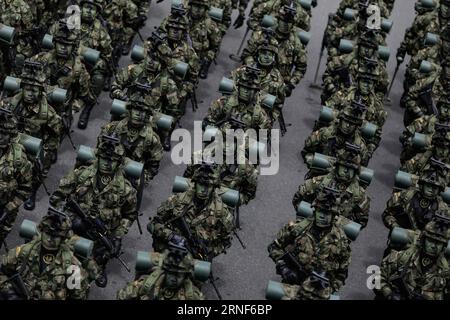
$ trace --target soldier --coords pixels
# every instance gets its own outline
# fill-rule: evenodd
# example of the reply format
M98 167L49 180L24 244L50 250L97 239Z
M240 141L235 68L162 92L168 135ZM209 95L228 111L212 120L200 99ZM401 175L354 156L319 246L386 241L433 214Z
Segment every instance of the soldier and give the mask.
M336 110L341 110L349 105L359 105L366 110L364 110L364 120L376 124L380 130L379 135L381 135L381 130L387 118L387 113L384 109L384 92L380 96L377 92L375 84L378 80L378 76L371 72L364 72L368 70L360 70L357 75L356 84L351 86L348 88L331 95L330 98L323 102L323 104Z
M50 208L47 215L43 218L38 227L39 233L30 242L10 250L7 255L3 257L0 272L0 296L7 300L75 300L87 299L90 286L90 275L78 258L74 254L73 247L66 240L72 236L70 219L60 210ZM68 285L71 278L78 268L80 287Z
M245 71L239 79L236 85L236 88L230 96L224 96L213 102L206 116L203 121L203 128L209 125L218 127L222 129L232 126L233 121L240 122L242 129L270 129L271 125L270 118L261 106L261 99L263 98L259 92L260 89L259 70L247 66Z
M182 117L181 103L177 85L168 72L164 69L168 64L167 54L171 52L167 45L161 43L157 44L154 43L151 47L161 51L156 56L149 52L144 61L138 64L128 66L127 68L121 70L116 76L116 80L112 85L111 98L127 101L133 94L137 94L144 95L147 105L151 106L153 114L160 112L173 116L177 121ZM170 140L170 135L172 129L164 132L159 132L163 145L164 150L169 151L171 147ZM165 53L165 61L157 57L161 57Z
M24 206L26 210L33 210L35 206L36 196L37 191L41 183L45 178L52 163L57 162L57 150L59 145L62 129L62 120L51 106L48 104L45 89L45 77L42 71L42 65L38 63L34 63L30 61L26 61L24 65L21 81L22 90L12 98L7 99L2 102L4 108L11 110L18 120L18 130L30 136L41 139L43 143L43 167L41 172L35 172L35 179L34 179L30 197L25 201Z
M127 117L122 120L111 122L102 127L101 133L99 137L106 136L115 136L119 138L125 149L125 155L132 160L143 163L144 165L145 182L148 184L158 172L159 165L162 158L163 149L158 135L154 131L151 125L152 119L152 114L151 107L145 103L145 100L139 99L140 95L134 95L127 105L128 109ZM99 138L99 143L101 142Z
M437 130L441 130L445 131L445 127L450 125L450 102L447 97L439 99L437 106L438 114L425 115L413 121L405 130L400 138L400 142L402 143L403 147L402 153L400 159L402 164L413 157L418 151L413 145L413 138L416 133L424 134L430 142Z
M160 252L164 251L170 241L176 242L183 238L186 239L190 252L195 259L210 261L215 257L224 252L231 246L232 233L235 227L233 214L229 207L224 204L220 196L220 190L217 189L219 181L217 176L212 168L206 169L205 170L197 171L192 179L193 184L189 187L187 191L170 197L159 206L156 217L151 218L147 228L153 237L153 247L155 251Z
M415 244L407 249L400 251L392 251L388 256L384 258L381 267L381 288L375 288L374 291L379 299L392 300L446 300L450 299L450 268L445 253L449 239L448 234L448 225L433 221L428 223L420 234Z
M307 65L307 58L305 48L298 37L297 32L294 26L295 9L284 6L279 10L279 21L275 30L275 37L279 44L278 49L278 57L277 66L283 77L285 85L285 94L288 98L293 90L303 77L306 71ZM264 31L258 31L253 33L251 38L248 43L247 48L243 50L242 59L246 65L250 65L254 63L257 58L257 50L261 43L265 41Z
M189 67L188 72L184 79L180 79L174 76L174 72L170 72L171 75L181 89L179 93L179 98L183 105L185 104L189 98L193 99L194 93L198 84L198 78L200 70L200 60L191 43L188 32L189 22L184 9L172 8L171 15L162 24L160 28L163 31L167 33L167 43L172 52L172 59L187 63ZM167 71L171 71L172 66L168 65ZM181 117L180 114L177 118ZM164 57L160 57L161 60Z
M370 151L367 147L365 142L361 135L359 128L360 128L363 122L363 114L360 109L355 109L352 107L347 107L338 114L338 119L331 125L315 131L306 139L304 148L301 152L303 158L306 164L310 167L312 162L313 157L316 152L333 157L336 157L338 150L344 149L346 142L361 147L361 164L366 166L371 156Z
M444 201L440 193L444 191L445 187L445 182L439 174L434 170L430 169L422 173L418 182L418 188L412 187L403 191L397 192L393 194L387 203L387 206L382 216L385 226L390 229L397 227L401 227L406 229L423 230L426 224L432 220L437 211L442 211L449 215L449 210L448 206Z
M310 31L310 15L298 2L290 0L272 0L268 1L264 1L258 5L255 3L253 8L249 19L247 23L251 30L256 31L260 29L261 23L265 15L272 15L275 19L279 19L282 11L280 11L284 6L289 7L293 10L293 22L295 26L306 31Z
M135 35L136 33L146 20L146 15L139 15L139 9L133 1L121 0L110 0L106 5L102 14L107 23L112 42L114 63L117 65L121 55L128 55Z
M319 193L326 189L334 189L340 191L339 200L339 214L360 224L364 228L367 224L369 216L370 204L370 199L367 194L365 189L360 185L358 177L360 172L360 147L347 144L343 152L339 152L337 160L334 166L334 170L328 174L316 177L306 180L299 188L292 201L294 208L297 209L301 201L305 201L311 203L315 200Z
M268 247L269 255L276 265L277 274L281 275L284 283L302 285L313 273L326 275L329 280L329 286L323 294L323 299L328 299L331 293L339 291L344 284L347 277L350 260L350 242L343 229L337 221L337 216L339 212L337 208L338 204L334 195L328 194L327 196L317 198L313 204L314 214L312 218L297 220L288 224L278 233L277 238Z
M416 73L415 79L411 79L414 84L408 87L405 91L401 99L401 106L405 108L404 121L405 127L409 126L413 121L424 115L438 114L434 102L433 88L439 85L439 78L443 69L437 64L432 63L431 73L421 72Z
M439 22L436 1L420 1L415 4L415 8L417 15L411 27L406 30L405 37L397 51L396 57L399 64L403 62L407 52L410 56L415 56L421 45L425 36L429 32L439 34Z
M207 13L210 6L209 1L205 0L189 0L189 16L190 20L189 35L192 41L192 44L200 60L201 67L199 75L201 79L207 79L209 68L216 55L220 48L221 38L221 32L217 24L211 19Z
M362 73L366 78L370 75L373 83L370 89L372 95L377 94L378 100L383 101L385 95L387 91L389 80L387 73L386 66L378 57L378 43L373 33L366 32L358 38L358 46L352 53L340 55L333 57L328 61L326 70L323 76L323 82L325 89L322 95L322 103L325 104L327 100L332 98L334 94L344 89L348 88L360 78Z
M270 112L268 112L271 117L272 123L278 120L282 112L282 108L285 100L285 91L286 91L283 77L277 67L278 53L278 41L273 37L268 37L266 41L260 44L257 50L257 59L256 64L254 67L259 69L260 71L261 94L270 94L276 97L277 99L273 108ZM239 80L241 74L245 72L245 66L244 66L237 69L232 72L232 78L236 84Z
M204 300L204 296L195 281L193 273L194 269L194 260L187 250L185 240L178 242L169 242L168 249L161 253L150 253L154 266L149 274L136 275L136 279L117 292L117 300Z
M89 71L91 77L91 81L90 85L94 95L98 97L105 86L108 78L112 76L113 72L112 50L111 39L106 28L104 27L99 19L100 14L103 8L104 2L103 0L83 0L81 3L81 37L80 54L85 47L97 50L100 52L100 58L95 65L90 65L88 62L84 61L86 67ZM85 129L88 124L90 114L95 104L88 104L82 110L78 123L78 128Z
M0 225L0 247L2 246L16 219L19 208L25 200L30 197L33 177L33 165L28 159L24 148L19 142L20 137L18 136L17 121L11 112L5 109L0 109L0 182L1 186Z
M450 178L448 175L448 170L450 167L450 134L434 134L431 145L433 146L423 153L419 153L411 159L407 161L402 165L401 170L420 176L432 163L438 163L442 168L446 169L443 175L447 186L450 182Z
M187 178L193 178L197 171L201 171L205 170L204 166L212 166L219 178L221 186L227 188L239 191L240 199L240 205L245 204L246 205L255 198L257 186L258 172L257 165L249 162L248 156L245 156L244 161L239 161L238 154L240 152L237 148L243 147L235 143L224 148L224 157L228 156L228 153L233 152L234 163L230 163L226 161L220 164L214 163L214 159L208 159L207 162L195 163L188 165L183 176ZM208 151L209 147L214 148L215 144L212 143L204 147L203 154L210 152L213 153L214 151ZM194 152L193 158L197 157ZM236 145L236 150L233 148Z
M8 69L8 73L18 75L21 73L21 69L25 59L29 58L37 52L39 45L37 42L39 31L35 23L31 8L24 0L0 0L0 23L7 25L14 28L16 33L15 42L8 58L4 57L9 64Z
M107 285L107 279L105 268L109 258L120 258L121 241L137 217L137 200L136 191L126 177L124 171L125 151L119 140L112 137L104 137L98 147L96 153L97 159L90 164L75 169L62 179L58 188L51 196L50 203L54 206L58 206L66 202L72 220L74 232L79 235L94 241L94 258L101 269L100 275L96 280L98 286L103 287Z
M77 53L79 44L80 36L79 32L74 29L69 31L66 20L62 19L57 33L54 37L55 43L55 48L48 52L40 53L32 59L44 65L44 70L48 85L53 87L58 86L59 88L67 90L67 96L66 101L62 107L57 112L62 117L64 122L65 132L69 132L73 118L72 112L81 110L83 107L90 108L96 103L96 98L90 87L90 76Z

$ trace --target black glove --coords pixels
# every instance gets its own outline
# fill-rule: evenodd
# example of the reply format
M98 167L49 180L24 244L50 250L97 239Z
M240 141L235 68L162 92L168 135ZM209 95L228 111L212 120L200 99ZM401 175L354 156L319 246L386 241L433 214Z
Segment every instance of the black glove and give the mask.
M234 23L233 24L234 28L236 29L240 28L243 24L245 20L245 15L239 14Z
M287 83L285 86L285 93L286 97L290 97L292 94L292 92L295 87L292 83Z
M297 284L299 281L297 274L293 271L286 265L284 261L280 261L282 262L277 263L276 270L277 268L277 274L281 275L284 281L290 284Z

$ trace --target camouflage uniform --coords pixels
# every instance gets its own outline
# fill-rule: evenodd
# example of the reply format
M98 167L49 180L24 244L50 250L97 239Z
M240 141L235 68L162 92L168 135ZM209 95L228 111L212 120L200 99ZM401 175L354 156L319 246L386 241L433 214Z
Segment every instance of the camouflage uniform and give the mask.
M77 299L75 300L87 299L89 291L90 274L84 267L82 262L75 256L73 247L69 243L65 241L71 234L70 230L71 224L63 221L62 226L55 227L56 222L51 222L51 218L45 217L39 225L40 233L30 242L10 250L7 255L2 258L0 274L0 295L7 299L56 300ZM19 272L29 296L24 296L24 293L19 291L17 286L13 284L13 280L6 280ZM73 273L73 267L78 267L80 271L80 288L70 288L68 284ZM49 247L47 238L53 239L58 245Z
M215 257L224 252L231 246L232 232L234 228L234 217L229 207L222 202L221 195L222 191L215 189L217 182L217 178L207 178L199 177L203 174L199 172L193 178L194 186L191 185L187 191L170 197L159 206L156 217L151 218L148 228L153 237L153 247L156 251L161 252L166 248L168 242L177 237L185 237L190 244L191 252L194 258L210 261ZM200 184L206 188L208 193L207 198L197 202L197 185ZM182 227L184 221L190 230L193 239L187 239L190 237Z
M148 106L132 101L129 107L128 116L123 120L111 122L102 127L100 137L104 135L109 136L116 135L120 140L125 149L126 156L131 159L138 162L144 163L145 177L146 183L149 183L158 172L159 165L163 155L163 151L159 136L154 131L151 125L147 124L150 120L150 111ZM136 119L136 112L139 112L139 119Z
M435 89L436 85L439 84L439 78L442 68L436 64L432 64L432 72L428 74L418 72L414 80L415 80L413 85L407 88L401 100L401 105L405 107L404 124L406 126L410 125L414 120L424 115L429 115L433 113L434 96L433 91L440 89Z
M246 205L255 198L257 187L258 171L257 166L249 163L247 159L245 164L234 164L216 164L214 167L216 173L220 178L221 187L227 188L239 191L240 197L240 204L244 204ZM192 178L198 170L202 170L202 164L189 164L186 169L183 176L187 178ZM224 149L224 158L226 152ZM206 146L205 151L207 150L208 146ZM195 153L193 156L195 160Z
M139 15L139 9L133 1L121 0L110 0L106 5L102 13L103 18L106 20L108 27L109 33L111 37L113 50L114 50L113 56L116 64L122 54L128 54L130 48L137 30L138 30L142 22L142 18Z
M397 52L397 60L400 56L400 61L403 62L406 52L411 56L415 56L420 48L423 42L422 41L428 32L435 33L439 33L440 28L439 26L438 11L431 8L426 12L422 14L417 15L411 27L406 30L405 37L400 46ZM417 11L417 5L416 8Z
M25 149L19 142L20 137L17 136L17 123L15 119L7 115L1 110L2 115L0 125L0 135L9 135L8 143L0 146L0 171L1 197L0 208L1 212L0 219L0 244L2 243L10 231L16 219L19 208L26 199L30 196L33 177L33 165L28 159ZM3 137L2 138L3 142L6 142Z
M370 207L370 200L364 188L360 186L357 174L359 173L359 165L351 164L346 158L345 162L341 162L340 164L336 164L335 171L329 174L312 178L305 181L299 188L294 197L292 203L296 210L302 200L311 203L317 198L318 194L327 188L335 189L342 193L339 197L340 197L339 215L343 216L358 223L363 227L367 225ZM338 165L349 166L354 169L354 176L349 180L342 180L338 174Z
M181 101L185 101L190 95L192 95L198 83L198 79L200 70L200 60L196 52L191 43L188 33L188 26L189 22L185 16L178 16L172 13L168 18L164 20L159 28L168 34L167 43L172 51L171 57L175 62L179 61L187 63L189 67L188 72L184 79L177 79L180 77L173 77L182 91L178 93ZM147 51L149 48L146 42ZM171 74L175 74L172 71ZM169 66L170 71L171 66Z
M281 275L284 283L302 285L307 278L314 272L325 273L329 280L329 286L324 294L325 298L333 292L337 291L344 285L348 272L348 267L350 263L350 242L334 215L338 212L330 213L326 203L316 203L312 205L318 210L319 206L324 207L323 210L327 211L326 215L333 215L329 221L330 225L326 227L319 227L317 220L319 218L300 219L289 223L280 230L275 240L268 246L269 256L276 264L277 273ZM302 270L297 267L293 267L293 263L288 258L289 254L301 266ZM329 202L328 205L334 205Z
M44 86L44 79L42 75L34 75L25 71L22 75L22 85L26 85L32 88L39 88L40 92L38 101L34 102L26 102L24 99L25 89L14 96L3 101L3 107L11 110L18 119L18 127L19 131L28 135L41 139L43 143L44 158L43 165L45 171L48 171L52 163L56 161L56 156L59 145L62 132L62 119L48 103ZM27 67L25 64L24 71Z
M430 222L419 236L418 243L405 250L399 251L392 251L388 256L384 258L381 267L381 288L374 290L378 297L382 299L393 300L448 300L450 297L450 269L449 264L444 252L448 242L447 228L438 227L434 222ZM427 248L431 248L430 252Z
M51 195L50 202L53 206L58 206L69 200L75 201L84 212L86 216L96 219L98 218L105 228L106 236L113 244L115 250L120 250L121 239L126 235L129 229L137 217L137 192L126 177L123 168L125 151L117 139L114 143L103 140L97 150L98 159L88 166L82 166L73 170L61 180L58 189ZM78 234L94 241L94 257L97 263L103 268L102 281L107 282L104 269L108 261L114 254L106 248L102 240L91 234L92 232L73 207L69 207L71 218L77 227L74 231Z
M410 159L419 152L427 150L430 146L430 144L437 131L440 132L442 126L443 133L445 136L445 126L450 125L450 105L448 102L440 101L437 106L439 113L438 115L433 114L423 116L413 121L405 130L400 138L403 148L400 159L402 164L406 161ZM413 145L413 139L416 133L424 134L428 143L424 150L417 150Z
M261 95L270 94L277 98L273 109L268 112L273 122L278 120L281 110L285 101L286 93L285 83L283 77L276 64L278 49L278 43L275 38L272 38L258 46L258 56L255 60L257 61L256 66L260 71L260 75ZM245 67L240 67L232 72L232 78L235 83L237 83L245 70ZM261 60L260 56L266 57L271 54L274 56L274 61L270 64L264 64Z
M227 97L222 97L212 103L204 120L204 126L209 125L215 126L220 122L220 128L225 129L229 123L227 120L231 118L239 120L245 124L245 128L247 129L251 128L256 130L261 129L271 129L271 123L270 118L261 106L259 96L257 101L249 105L244 103L240 102L236 94L232 95Z
M169 249L162 253L153 252L149 254L154 266L149 274L137 275L136 280L128 283L127 286L118 291L117 296L117 300L203 300L205 299L201 291L198 287L194 279L193 271L195 262L189 254L181 258L181 261L176 261L177 257L172 257ZM184 277L176 286L171 286L166 283L168 277Z
M25 59L33 56L36 52L36 47L41 44L36 43L36 36L33 29L35 21L31 11L31 7L23 0L0 0L0 23L7 25L14 28L16 33L14 47L11 53L10 66L16 75L20 74L22 65Z
M383 101L389 84L389 77L387 73L386 64L378 58L378 45L373 37L368 39L367 37L363 40L361 35L357 48L352 53L332 56L327 63L327 68L323 76L323 84L325 89L322 95L322 103L341 90L349 87L363 77L373 82L374 88L371 92L377 95L379 101Z
M424 172L419 181L419 189L413 186L406 190L394 193L387 203L387 206L382 216L385 226L392 230L395 227L401 227L406 229L423 230L426 224L432 220L437 211L442 211L449 215L449 209L439 192L443 192L445 184L440 176L434 170ZM434 192L432 194L426 194L424 190L428 187L428 193ZM429 189L432 185L434 190L430 191Z
M72 119L72 111L78 111L84 107L88 107L96 103L96 98L90 87L90 76L77 53L79 34L70 32L67 28L60 25L58 32L55 36L55 42L67 45L72 46L72 52L67 52L71 55L66 57L59 56L57 50L53 49L48 52L44 52L39 54L33 58L34 61L41 62L44 66L44 70L48 85L54 87L58 86L59 88L67 90L67 98L63 108L57 111L64 119L64 121L71 123Z
M366 166L371 156L371 154L358 128L362 125L362 114L352 108L347 107L339 113L337 120L329 126L315 131L306 139L304 148L301 152L303 158L306 164L310 167L313 157L316 152L336 158L338 150L344 149L346 142L361 147L361 164ZM343 129L347 131L345 134L342 130Z
M178 89L176 83L169 77L167 73L161 73L159 70L159 63L152 59L147 57L145 61L141 63L128 66L117 73L114 83L112 85L111 98L126 100L130 98L134 91L133 87L137 84L145 85L150 87L148 91L144 93L148 105L152 106L152 112L161 112L172 115L178 118L182 112L179 109L180 102L178 94Z
M275 37L279 44L278 49L278 54L277 67L283 77L285 84L289 87L290 91L298 84L305 74L307 66L307 60L306 51L296 33L297 32L291 32L287 35L282 35L277 32ZM250 65L254 63L257 56L257 51L266 38L263 31L256 31L252 36L248 43L247 48L243 50L242 59L246 65ZM289 96L289 92L285 95Z
M265 15L270 15L277 19L279 17L280 11L285 5L290 6L295 10L295 16L294 20L295 26L302 29L306 31L310 31L310 22L311 18L308 12L300 5L296 1L274 0L264 1L259 5L254 5L252 12L248 21L248 25L252 30L256 31L260 29L261 21Z
M200 60L201 67L200 78L205 79L207 76L210 65L215 58L220 48L222 33L217 23L212 20L207 13L207 9L210 5L208 1L204 0L190 0L189 5L190 22L189 31L189 35L192 42L192 45L196 52ZM192 11L194 7L198 7L201 6L205 7L204 16L194 17Z

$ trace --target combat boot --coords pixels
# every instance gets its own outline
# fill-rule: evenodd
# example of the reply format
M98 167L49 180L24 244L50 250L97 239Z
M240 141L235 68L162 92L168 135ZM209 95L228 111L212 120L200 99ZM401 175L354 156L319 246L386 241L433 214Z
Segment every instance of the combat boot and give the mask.
M24 209L31 211L35 209L36 195L36 191L32 191L32 193L28 199L24 202Z
M92 104L93 105L85 106L83 109L80 115L78 123L78 128L83 130L86 129L89 121L90 114L92 110L94 105Z

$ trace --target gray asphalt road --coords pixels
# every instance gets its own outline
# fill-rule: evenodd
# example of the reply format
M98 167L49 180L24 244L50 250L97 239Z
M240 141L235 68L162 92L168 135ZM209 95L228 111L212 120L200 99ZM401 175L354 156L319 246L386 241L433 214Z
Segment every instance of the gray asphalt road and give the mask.
M277 175L260 177L256 199L241 211L242 231L240 235L248 248L244 251L236 240L227 254L220 256L214 264L214 274L219 277L217 284L225 299L264 299L264 293L268 280L279 280L272 262L268 257L266 248L280 228L295 216L291 201L306 172L306 168L301 160L299 153L319 114L320 106L320 92L309 87L313 79L316 65L318 61L322 36L329 12L334 12L340 0L321 0L313 12L312 25L312 38L308 48L308 73L286 104L285 111L286 121L293 124L281 142L280 151L280 169ZM394 175L399 166L400 145L398 138L403 129L402 116L399 101L402 91L401 83L405 69L403 64L393 88L391 105L385 105L389 115L383 131L382 143L368 166L375 170L375 179L369 189L372 201L369 224L352 247L352 261L346 285L340 294L342 299L372 299L373 295L366 287L366 266L380 263L386 241L387 231L381 222L381 214L391 193ZM242 28L238 30L230 29L223 41L217 64L212 66L207 80L200 82L198 96L200 107L195 114L189 109L182 122L183 127L192 130L194 120L202 119L210 103L219 96L217 89L220 78L238 65L227 57L236 51L245 30ZM170 160L170 154L166 154L162 162L160 171L150 187L145 190L141 221L145 229L149 217L154 215L159 204L170 195L174 176L183 174L184 166L174 166ZM407 27L412 23L414 17L413 0L397 0L393 13L394 27L388 39L392 54L388 70L392 77L395 66L395 53ZM107 94L103 94L87 130L83 131L76 129L73 138L76 145L82 144L95 146L101 126L108 121L111 102ZM108 265L109 283L106 289L92 287L90 299L114 299L117 290L133 277L115 260ZM68 141L64 141L60 149L58 163L52 167L46 183L51 191L55 190L59 181L74 165L76 153L72 149ZM135 224L124 241L125 254L124 259L132 267L137 250L151 250L151 238L146 229L141 236ZM37 222L46 213L48 198L42 187L38 194L38 204L33 212L21 211L15 228L7 240L10 247L22 243L18 235L18 227L24 218ZM170 0L159 4L153 3L149 15L149 21L142 34L147 37L170 11ZM210 285L205 284L205 291L209 299L217 299ZM128 65L129 59L123 58L122 65Z

